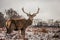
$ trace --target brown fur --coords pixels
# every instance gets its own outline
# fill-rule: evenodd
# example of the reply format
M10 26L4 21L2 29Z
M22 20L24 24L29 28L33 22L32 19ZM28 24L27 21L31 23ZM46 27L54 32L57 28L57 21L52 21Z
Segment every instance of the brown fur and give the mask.
M21 30L21 34L22 34L24 38L25 36L25 32L26 28L32 24L33 18L33 17L37 16L35 15L39 12L39 8L38 11L38 12L34 14L31 15L26 13L24 10L24 8L22 8L22 11L27 14L28 17L29 15L29 19L28 20L24 19L9 19L11 20L6 22L8 23L5 24L9 25L7 27L7 33L11 33L12 31L13 30L17 30L15 31L20 30Z

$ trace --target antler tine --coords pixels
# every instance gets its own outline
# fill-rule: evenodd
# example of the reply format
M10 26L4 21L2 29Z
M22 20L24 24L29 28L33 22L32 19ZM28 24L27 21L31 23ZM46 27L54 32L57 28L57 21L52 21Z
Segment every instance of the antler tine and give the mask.
M33 13L33 15L35 15L39 13L40 8L39 7L36 13Z
M29 14L25 12L23 7L22 10L25 14Z

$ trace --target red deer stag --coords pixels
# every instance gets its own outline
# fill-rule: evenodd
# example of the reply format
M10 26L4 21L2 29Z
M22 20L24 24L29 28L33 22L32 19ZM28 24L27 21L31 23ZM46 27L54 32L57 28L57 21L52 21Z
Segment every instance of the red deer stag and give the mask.
M8 28L7 33L11 33L12 29L14 30L21 30L21 34L22 34L24 38L25 36L25 32L26 28L32 24L33 18L33 17L37 16L35 15L39 13L39 7L37 12L32 14L32 15L28 13L25 12L23 7L22 10L26 15L27 13L28 18L29 16L28 20L24 19L17 18L16 20L16 18L14 19L15 18L10 19L10 23L11 22L9 27ZM14 29L13 28L12 24L13 26L14 24Z

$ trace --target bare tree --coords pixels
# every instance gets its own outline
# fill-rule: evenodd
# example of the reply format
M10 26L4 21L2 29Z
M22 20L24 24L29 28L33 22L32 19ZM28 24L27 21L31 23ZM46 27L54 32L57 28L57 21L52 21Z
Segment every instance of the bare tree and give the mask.
M18 16L18 13L14 10L11 8L8 10L4 10L6 11L6 15L10 16L8 17L10 18L14 18L12 17Z
M0 27L4 27L5 23L5 22L4 13L3 15L1 11L0 13Z

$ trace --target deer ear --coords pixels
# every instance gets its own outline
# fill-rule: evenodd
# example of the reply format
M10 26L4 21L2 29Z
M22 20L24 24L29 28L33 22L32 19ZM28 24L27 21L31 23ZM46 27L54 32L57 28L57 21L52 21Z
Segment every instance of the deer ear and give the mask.
M37 15L32 15L34 17Z
M27 14L27 16L30 16L30 14Z

